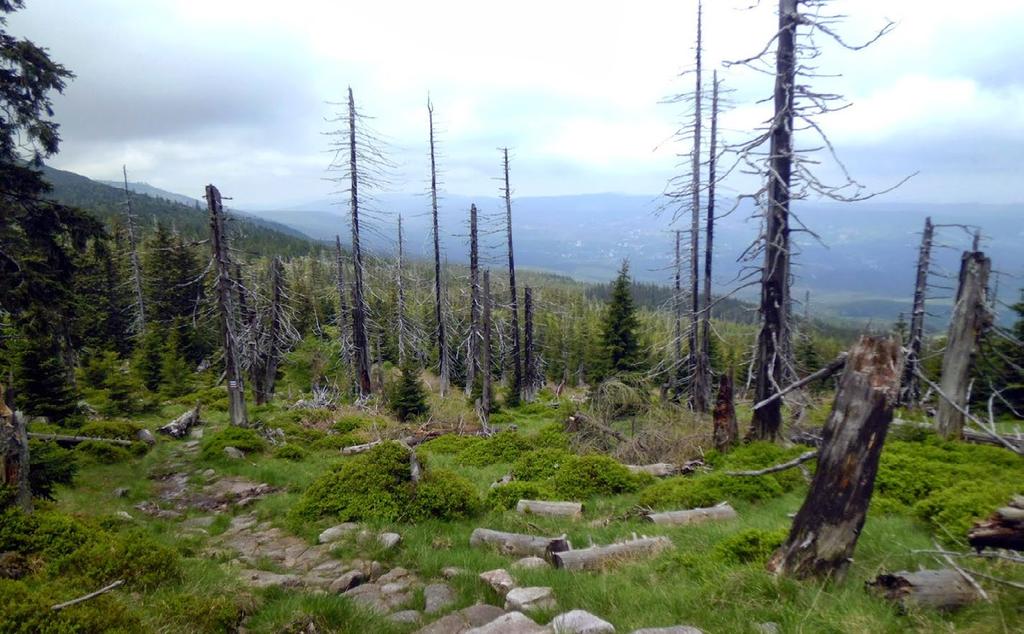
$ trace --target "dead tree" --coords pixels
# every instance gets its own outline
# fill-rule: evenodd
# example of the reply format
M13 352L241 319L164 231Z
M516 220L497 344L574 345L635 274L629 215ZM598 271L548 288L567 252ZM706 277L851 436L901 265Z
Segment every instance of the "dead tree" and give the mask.
M398 214L398 244L396 274L397 312L397 340L399 365L404 366L406 360L407 330L405 311L404 270L404 240L401 214Z
M340 236L336 234L336 247L337 289L339 304L337 323L339 330L340 344L342 360L345 365L349 364L351 360L350 344L351 340L348 333L348 322L349 312L346 285L344 275L344 264L340 240Z
M491 314L490 271L486 269L483 273L482 292L482 345L480 371L482 388L479 409L479 415L485 432L489 430L489 418L492 402L491 355L491 335L492 329Z
M681 281L682 275L681 242L681 231L675 230L673 311L674 321L673 371L671 379L671 385L674 397L678 398L681 391L681 378L684 363L682 347L683 333L682 323L683 307L683 298Z
M525 401L530 402L534 400L539 385L536 352L534 348L534 328L532 290L528 285L524 290L524 379L523 392Z
M254 383L254 395L257 404L266 403L273 399L275 393L277 374L281 358L290 346L291 342L298 338L289 324L285 310L284 285L284 265L280 258L274 256L270 265L270 287L271 293L270 302L265 315L260 316L258 333L254 339L257 343L257 347L253 369Z
M708 395L709 391L706 360L703 360L700 352L698 334L698 321L700 317L699 259L701 195L701 160L702 104L702 3L698 1L697 26L695 56L694 116L691 180L690 275L689 291L691 298L690 313L688 371L692 379L689 402L696 412L706 412L708 408Z
M723 372L719 377L717 399L713 415L713 440L716 450L723 453L728 451L737 443L738 435L738 427L733 396L733 381L731 372Z
M136 306L135 332L140 333L144 330L146 322L145 302L143 292L142 274L140 261L138 253L137 239L135 227L135 219L131 205L131 196L128 184L126 166L123 165L124 187L126 211L126 223L129 245L129 255L132 277L132 283Z
M522 382L523 374L521 358L521 346L518 317L518 299L516 283L512 229L512 218L511 193L509 175L509 161L508 148L502 148L503 156L503 166L504 186L502 190L506 209L506 224L508 271L510 292L511 334L511 348L510 352L512 369L512 380L508 392L517 400L520 396L523 389Z
M217 188L211 184L206 186L206 198L210 215L211 243L217 278L216 286L225 371L229 400L229 418L232 425L244 427L248 425L243 379L239 362L238 339L235 322L235 310L232 290L234 285L231 275L231 264L225 232L224 217L221 196Z
M849 564L871 499L880 456L898 396L903 357L900 343L892 338L863 336L850 352L839 385L831 413L823 429L823 440L818 456L817 469L807 497L795 518L788 539L769 561L768 567L771 572L804 578L812 576L842 578Z
M5 404L3 386L0 384L0 488L9 488L14 494L13 502L18 508L27 513L32 511L32 504L29 473L30 461L28 439L24 419L19 412L13 411Z
M917 377L923 343L925 307L930 259L934 231L934 227L929 216L925 221L921 244L919 250L911 320L906 347L907 352L905 369L902 384L901 402L908 405L916 405L920 398L920 383Z
M710 403L710 390L712 373L711 362L711 339L712 275L715 202L717 147L717 125L719 101L719 86L716 69L713 73L713 82L708 175L708 195L705 228L704 272L700 341L700 352L697 360L694 390L699 393L699 400L706 404Z
M963 410L966 406L969 395L970 372L977 352L979 338L991 322L987 306L986 290L991 266L990 260L980 251L965 252L962 256L957 293L943 360L940 387L946 398L940 399L936 421L937 432L944 438L961 438L964 424Z
M471 394L476 381L479 368L480 306L479 252L478 247L478 212L475 204L471 204L470 211L470 315L469 336L467 345L466 384L465 389L467 395Z
M427 104L429 127L429 147L430 155L432 230L434 254L434 283L436 331L439 360L439 388L441 396L445 395L448 389L450 379L449 354L443 310L442 281L442 274L438 215L437 178L435 147L435 131L433 119L433 107L428 96Z

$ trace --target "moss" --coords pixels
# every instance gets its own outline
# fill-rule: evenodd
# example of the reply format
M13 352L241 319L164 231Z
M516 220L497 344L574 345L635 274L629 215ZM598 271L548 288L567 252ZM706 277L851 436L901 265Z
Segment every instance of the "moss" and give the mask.
M229 426L203 440L202 457L208 460L223 459L225 447L234 447L247 454L262 452L266 447L266 441L253 429L233 426Z
M514 508L520 499L549 500L558 499L548 484L542 482L514 481L503 485L497 486L490 489L485 499L486 506L496 510L505 510Z
M412 519L422 519L433 518L447 520L465 519L476 516L482 509L482 502L473 485L470 481L449 470L439 469L428 473L417 485L412 508Z
M772 475L757 477L737 477L714 473L706 475L678 477L667 479L650 486L641 493L640 504L659 509L680 509L712 506L723 501L728 501L734 504L738 502L757 502L766 500L782 495L785 490Z
M562 449L544 448L523 453L513 464L511 470L512 476L518 480L544 480L552 477L564 463L573 458L572 454Z
M646 474L633 474L626 467L609 456L597 454L583 456L573 456L559 467L552 479L552 487L557 494L565 499L581 500L597 495L612 495L636 491L653 481L652 477Z
M277 448L274 453L275 458L293 461L303 461L307 456L307 452L296 444L284 444Z
M715 545L713 552L716 557L728 563L755 563L764 564L774 551L782 545L788 535L788 530L782 529L769 531L755 528L742 530L729 536Z

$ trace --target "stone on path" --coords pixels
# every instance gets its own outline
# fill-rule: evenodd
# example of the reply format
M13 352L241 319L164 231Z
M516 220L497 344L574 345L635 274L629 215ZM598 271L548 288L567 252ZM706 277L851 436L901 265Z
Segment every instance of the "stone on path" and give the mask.
M396 548L401 541L401 537L399 534L392 532L385 532L378 535L377 539L381 546L388 550Z
M558 615L552 620L551 624L556 634L608 634L616 632L614 626L606 621L584 610L574 610Z
M548 587L527 587L523 588L514 588L507 593L505 604L505 609L512 611L528 611L540 609L550 609L556 606L552 588Z
M280 574L262 570L245 570L240 573L240 578L243 583L254 588L262 588L275 587L292 588L301 585L301 580L299 576L294 574Z
M455 594L452 588L448 584L440 583L436 583L425 586L424 590L425 606L424 612L427 614L434 614L443 610L455 602Z
M502 609L492 605L484 604L476 604L452 613L416 631L416 634L462 634L473 628L488 624L505 613Z
M229 458L239 460L244 459L244 453L240 450L234 447L228 446L223 449L225 455Z
M318 537L318 543L323 544L334 542L339 540L346 535L358 529L358 525L350 522L346 522L325 529Z
M482 626L467 630L465 634L542 634L551 632L548 628L541 626L525 615L520 612L510 612Z
M531 556L520 559L511 565L512 568L523 569L532 569L547 568L551 565L547 561L540 557L535 556Z
M512 576L504 569L496 569L479 574L479 578L486 583L500 595L504 597L515 587L515 582Z
M423 616L417 610L403 610L391 614L386 617L391 622L402 624L418 624Z
M684 625L653 628L645 628L634 630L631 634L703 634L703 630L695 627Z
M367 578L361 570L352 570L343 574L329 584L328 588L330 592L336 594L343 593L363 583Z

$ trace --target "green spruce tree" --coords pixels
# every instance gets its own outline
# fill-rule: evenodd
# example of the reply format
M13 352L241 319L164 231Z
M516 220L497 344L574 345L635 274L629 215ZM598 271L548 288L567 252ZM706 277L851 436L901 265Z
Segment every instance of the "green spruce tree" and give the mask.
M426 399L426 392L420 380L418 368L407 362L402 368L399 380L396 385L392 388L389 400L389 406L397 418L403 422L417 418L427 413L429 409Z
M613 376L622 376L642 370L642 352L638 332L639 324L636 308L632 294L628 260L624 260L612 288L601 328L600 357L596 364L595 379L600 380Z

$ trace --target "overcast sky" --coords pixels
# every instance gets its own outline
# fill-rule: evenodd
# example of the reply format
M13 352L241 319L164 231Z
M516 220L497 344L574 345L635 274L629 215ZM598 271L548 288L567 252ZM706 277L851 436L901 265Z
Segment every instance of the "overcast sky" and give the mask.
M204 184L213 182L240 207L284 205L325 198L332 189L325 177L328 120L350 84L361 109L372 117L397 166L391 183L394 191L419 192L427 186L426 94L431 93L439 125L444 185L448 192L472 195L496 194L500 145L514 150L514 187L518 196L604 192L657 194L676 170L677 154L688 148L665 142L686 113L681 106L658 103L691 85L676 75L691 64L696 0L613 2L600 0L347 2L335 0L27 0L28 8L10 18L9 30L43 45L78 77L54 103L63 138L62 152L51 164L99 179L115 179L126 162L132 179L199 198ZM912 171L921 173L885 200L928 202L1021 202L1020 178L1024 160L1024 1L986 0L965 5L947 0L834 0L838 11L852 15L842 30L853 42L868 36L888 18L898 23L895 31L869 49L852 53L826 43L821 70L843 76L819 82L825 90L844 93L854 105L823 122L852 173L871 187L884 188ZM776 28L770 0L754 11L742 11L752 0L705 0L706 68L759 51ZM765 116L757 100L770 95L772 78L732 69L722 73L736 106L722 121L735 140Z

